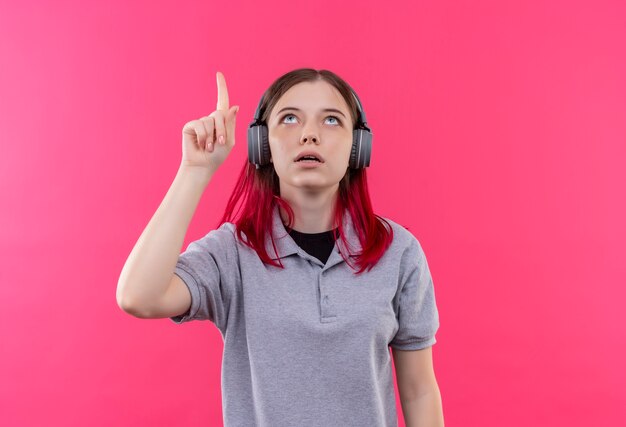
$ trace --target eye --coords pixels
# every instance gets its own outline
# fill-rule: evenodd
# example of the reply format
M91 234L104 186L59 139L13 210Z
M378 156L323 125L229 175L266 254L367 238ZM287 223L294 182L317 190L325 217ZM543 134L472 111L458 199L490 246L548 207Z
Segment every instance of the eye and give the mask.
M340 126L341 122L336 116L328 116L327 119L334 119L337 123L338 124L339 124Z
M286 118L291 117L296 117L292 114L287 114L282 117L281 122L284 123ZM292 123L294 122L289 122Z

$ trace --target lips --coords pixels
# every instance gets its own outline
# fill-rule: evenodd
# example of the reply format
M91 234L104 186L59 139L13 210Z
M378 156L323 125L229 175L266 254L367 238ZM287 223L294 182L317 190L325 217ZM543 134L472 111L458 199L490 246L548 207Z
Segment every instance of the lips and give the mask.
M295 160L293 161L299 161L304 158L308 157L312 157L316 159L323 164L324 160L320 154L314 151L304 151L300 153L299 153Z

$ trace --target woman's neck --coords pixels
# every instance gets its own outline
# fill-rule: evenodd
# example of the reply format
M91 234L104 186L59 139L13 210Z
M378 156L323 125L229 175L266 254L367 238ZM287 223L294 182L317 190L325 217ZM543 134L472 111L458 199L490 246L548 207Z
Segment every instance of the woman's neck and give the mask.
M326 195L323 193L305 193L299 192L293 195L285 195L281 194L281 198L288 202L294 213L294 221L292 225L292 229L304 233L319 233L332 230L337 226L334 223L334 207L336 202L337 190L332 194ZM288 216L281 206L280 210L282 219L284 224L288 223Z

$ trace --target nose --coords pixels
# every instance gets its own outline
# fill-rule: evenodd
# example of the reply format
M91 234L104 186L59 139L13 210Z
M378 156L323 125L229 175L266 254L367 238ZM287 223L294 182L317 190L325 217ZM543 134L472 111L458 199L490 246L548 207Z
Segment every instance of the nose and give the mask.
M319 142L319 138L317 137L315 133L309 132L305 132L307 133L304 133L300 140L301 144L305 144L309 142L312 142L317 144Z

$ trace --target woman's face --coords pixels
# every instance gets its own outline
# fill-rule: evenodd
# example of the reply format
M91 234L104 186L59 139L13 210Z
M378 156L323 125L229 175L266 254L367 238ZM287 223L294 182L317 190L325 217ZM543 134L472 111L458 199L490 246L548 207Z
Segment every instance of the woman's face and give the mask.
M299 189L310 191L316 191L328 189L334 192L347 171L352 143L353 125L349 107L339 92L327 82L319 80L314 82L302 82L291 87L276 103L267 120L269 142L272 162L280 181L281 196L285 196ZM298 155L306 151L316 152L323 162L297 162Z

